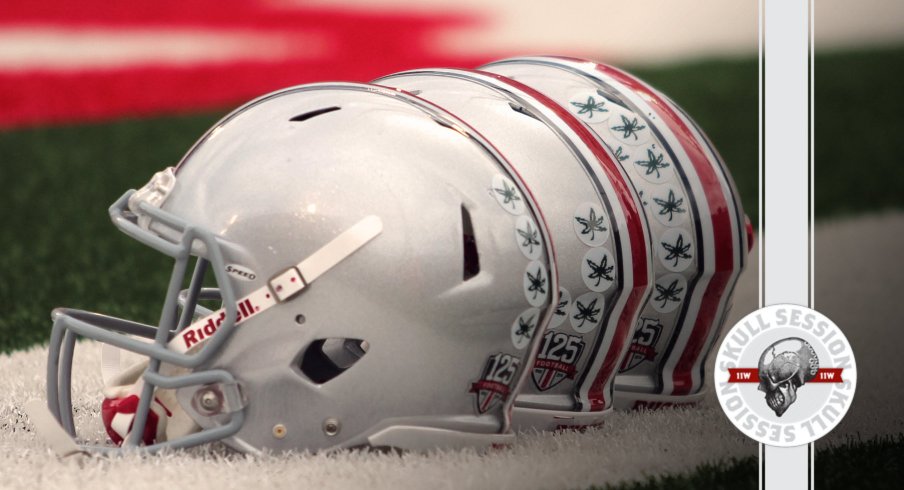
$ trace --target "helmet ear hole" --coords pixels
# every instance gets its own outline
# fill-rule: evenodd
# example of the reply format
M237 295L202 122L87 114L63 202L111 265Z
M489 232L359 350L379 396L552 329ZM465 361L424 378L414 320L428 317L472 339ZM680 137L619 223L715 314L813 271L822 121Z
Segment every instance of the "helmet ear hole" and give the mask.
M323 384L335 378L350 368L366 354L369 346L368 342L358 339L330 338L313 341L306 349L297 364L301 373L317 384Z

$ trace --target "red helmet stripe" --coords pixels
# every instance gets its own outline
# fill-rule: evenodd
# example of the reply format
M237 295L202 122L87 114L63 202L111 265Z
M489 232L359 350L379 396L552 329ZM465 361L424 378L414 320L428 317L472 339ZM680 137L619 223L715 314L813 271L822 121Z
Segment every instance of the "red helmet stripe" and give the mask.
M619 70L605 65L596 65L597 70L625 85L643 97L672 131L689 157L703 188L712 219L715 261L715 270L705 290L692 332L673 371L673 394L681 395L693 392L693 370L711 332L718 322L718 310L728 283L735 272L733 261L735 244L732 227L729 204L726 199L718 176L705 152L696 138L693 129L688 126L665 98L642 82Z
M532 97L552 111L576 133L582 141L594 154L615 190L627 223L632 263L633 284L623 311L618 320L616 330L600 369L592 379L588 395L591 411L603 410L608 404L606 389L614 375L622 354L627 346L636 316L643 304L649 284L649 267L647 259L650 253L646 245L646 231L643 225L645 219L634 200L634 190L629 185L620 168L599 141L596 136L570 113L548 97L526 85L501 75L479 71L474 72L494 78L514 87Z

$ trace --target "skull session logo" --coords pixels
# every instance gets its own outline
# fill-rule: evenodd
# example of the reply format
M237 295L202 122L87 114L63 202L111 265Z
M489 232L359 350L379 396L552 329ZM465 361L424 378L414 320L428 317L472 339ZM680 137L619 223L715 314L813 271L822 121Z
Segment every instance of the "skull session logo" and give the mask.
M765 393L765 399L768 405L779 418L796 401L797 389L814 378L819 369L819 359L813 347L807 342L798 338L787 338L772 344L760 356L758 371L759 384L758 389ZM842 382L839 375L837 382Z
M723 409L734 425L748 436L762 443L777 446L795 446L812 442L832 430L847 412L854 394L856 382L856 366L850 345L838 327L823 315L811 309L795 305L773 305L750 314L733 327L726 335L717 356L715 370L716 391Z

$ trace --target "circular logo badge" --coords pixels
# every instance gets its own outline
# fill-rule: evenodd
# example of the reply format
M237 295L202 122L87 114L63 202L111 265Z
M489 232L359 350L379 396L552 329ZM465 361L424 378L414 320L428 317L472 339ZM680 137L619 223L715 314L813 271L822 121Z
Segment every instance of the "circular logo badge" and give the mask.
M523 277L523 285L525 297L530 304L535 307L540 307L547 301L548 291L549 289L547 272L545 267L540 261L533 261L528 264Z
M529 344L535 332L538 321L540 317L540 310L537 308L529 308L522 312L519 316L513 323L511 327L511 340L515 348L520 350L526 348Z
M603 245L607 240L609 235L608 231L609 223L607 222L606 215L602 207L598 203L585 202L578 206L574 213L572 223L577 237L586 245L592 247Z
M610 115L607 121L607 125L611 134L618 142L633 146L638 146L646 144L650 138L650 131L643 118L628 110L615 106L610 106Z
M527 259L533 261L539 259L542 253L543 246L539 228L529 216L525 214L518 217L516 221L515 234L515 238L520 250Z
M747 436L764 444L785 447L802 445L815 441L833 429L845 415L853 399L857 378L856 365L851 347L841 330L829 319L817 311L797 305L781 304L760 309L746 316L728 332L717 353L714 379L720 404L732 423Z
M661 313L670 313L683 303L687 287L687 281L681 274L671 273L658 278L654 285L654 290L651 296L650 302L655 310Z
M571 311L570 322L574 330L579 333L586 333L595 329L600 323L603 317L605 299L602 294L593 292L588 292L577 297L574 301L574 306Z
M672 164L663 150L659 149L657 145L654 144L647 147L638 155L633 159L634 167L638 174L646 180L654 184L662 184L674 180Z
M666 230L658 240L657 248L660 261L667 270L674 272L680 272L685 270L693 263L696 252L693 246L693 239L690 233L680 228L672 228Z
M610 114L609 107L611 105L602 92L597 90L578 93L570 98L568 107L575 116L588 123L604 123L608 119Z
M581 265L581 273L585 284L591 291L600 292L607 290L615 281L616 269L616 263L611 252L604 247L597 247L589 250L584 256Z
M490 191L500 206L509 213L517 216L523 214L526 209L522 195L513 182L510 179L498 174L493 177Z
M687 201L681 191L668 185L660 186L651 194L652 213L655 219L664 226L671 227L677 226L683 224L687 219L689 206Z

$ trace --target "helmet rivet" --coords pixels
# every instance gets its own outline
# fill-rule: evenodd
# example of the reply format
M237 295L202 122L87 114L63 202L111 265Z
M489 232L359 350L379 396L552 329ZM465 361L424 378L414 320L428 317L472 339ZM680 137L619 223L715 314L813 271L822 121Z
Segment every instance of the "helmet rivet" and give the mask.
M298 314L295 318L295 322L299 325L301 325L305 323L306 321L306 317L302 314Z
M286 427L282 424L277 424L273 426L272 433L274 437L278 439L282 439L286 436L287 432Z
M200 392L199 397L200 407L209 412L218 412L221 404L220 396L214 389L205 389Z
M324 433L328 436L334 436L338 434L341 429L341 424L337 419L333 418L329 418L324 421L323 425L323 429Z

